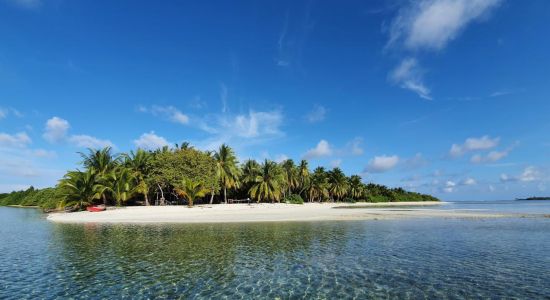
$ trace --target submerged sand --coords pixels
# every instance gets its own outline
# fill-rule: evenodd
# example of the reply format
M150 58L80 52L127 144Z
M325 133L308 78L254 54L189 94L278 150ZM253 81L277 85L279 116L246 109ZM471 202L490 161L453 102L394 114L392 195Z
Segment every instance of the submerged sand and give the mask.
M86 211L70 213L51 213L47 219L54 222L69 223L223 223L301 221L359 220L394 219L400 218L419 217L477 218L489 218L502 217L507 215L472 211L447 210L437 209L446 202L401 202L397 203L357 203L353 204L341 203L307 203L303 205L281 204L232 204L198 205L191 208L184 206L158 206L113 208L103 212L95 213Z

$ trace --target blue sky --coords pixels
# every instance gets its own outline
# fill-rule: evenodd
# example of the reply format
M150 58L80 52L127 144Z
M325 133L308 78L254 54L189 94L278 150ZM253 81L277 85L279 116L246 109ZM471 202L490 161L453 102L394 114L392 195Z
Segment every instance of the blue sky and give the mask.
M509 0L335 1L203 1L187 2L123 1L0 0L0 191L54 185L66 170L78 167L78 152L90 147L112 146L119 152L141 147L149 148L188 141L200 149L212 149L225 142L235 148L240 159L309 159L311 166L340 167L348 174L361 174L365 180L432 194L447 200L509 199L522 196L550 194L550 102L550 42L548 38L550 6L548 0L516 1Z

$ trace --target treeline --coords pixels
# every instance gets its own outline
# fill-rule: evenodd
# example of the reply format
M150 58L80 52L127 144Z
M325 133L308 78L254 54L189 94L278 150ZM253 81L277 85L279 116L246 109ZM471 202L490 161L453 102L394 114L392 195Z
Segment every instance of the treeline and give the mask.
M20 191L15 191L10 193L0 194L0 206L14 205L27 206L38 206L47 209L52 209L58 206L62 199L62 195L60 195L60 190L56 188L52 188L36 189L32 186L26 190Z
M260 163L254 160L247 160L240 165L233 150L228 145L223 145L215 152L197 150L186 143L174 148L165 147L152 151L139 150L128 153L113 154L111 148L97 150L89 149L87 153L80 153L82 169L67 172L55 187L39 190L33 188L23 191L0 195L0 205L37 205L45 208L62 207L82 208L92 204L121 205L153 205L186 204L190 206L197 202L204 203L226 203L234 199L250 199L257 202L283 202L292 203L337 201L350 202L364 201L370 202L423 201L438 201L434 196L405 191L401 188L390 188L373 183L365 184L359 175L346 176L339 167L328 170L322 167L318 167L311 171L305 159L296 164L290 159L277 163L268 159Z

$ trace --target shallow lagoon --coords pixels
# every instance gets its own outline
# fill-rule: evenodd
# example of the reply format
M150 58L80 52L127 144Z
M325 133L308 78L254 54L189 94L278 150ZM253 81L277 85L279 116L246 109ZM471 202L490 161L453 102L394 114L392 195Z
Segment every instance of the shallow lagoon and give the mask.
M0 299L79 297L84 298L248 298L252 295L257 298L470 298L495 297L550 298L550 218L448 219L441 218L425 219L333 222L179 225L71 225L49 223L38 209L0 208ZM548 205L537 208L536 213L547 213Z

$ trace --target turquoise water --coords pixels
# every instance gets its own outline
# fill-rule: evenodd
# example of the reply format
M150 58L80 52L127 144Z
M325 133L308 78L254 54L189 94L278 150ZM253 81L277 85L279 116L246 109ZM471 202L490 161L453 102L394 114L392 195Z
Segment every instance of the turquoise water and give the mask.
M38 210L0 207L0 299L69 298L240 298L325 298L336 299L359 298L430 298L434 299L509 298L537 299L550 298L550 218L459 219L419 219L339 222L186 225L74 225L52 224ZM550 202L535 209L537 213L550 214ZM464 204L468 210L474 204Z

